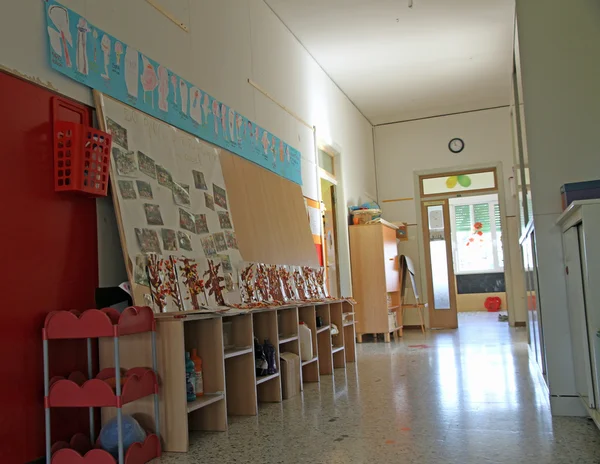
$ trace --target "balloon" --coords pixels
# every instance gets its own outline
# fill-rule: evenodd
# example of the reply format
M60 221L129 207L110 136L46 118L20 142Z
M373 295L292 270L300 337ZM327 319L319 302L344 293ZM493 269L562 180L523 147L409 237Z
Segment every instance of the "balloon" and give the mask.
M456 187L457 183L459 180L459 178L455 176L450 176L452 177L448 177L446 181L446 186L448 189L452 189Z
M457 179L458 183L464 188L466 188L470 187L472 182L469 176L465 175L459 175Z

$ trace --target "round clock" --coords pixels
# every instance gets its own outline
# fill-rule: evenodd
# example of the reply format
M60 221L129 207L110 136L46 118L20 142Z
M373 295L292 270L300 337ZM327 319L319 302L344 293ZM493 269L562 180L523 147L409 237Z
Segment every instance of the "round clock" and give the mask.
M465 145L464 141L462 139L458 138L454 138L449 142L448 146L449 150L453 153L459 153L464 149Z

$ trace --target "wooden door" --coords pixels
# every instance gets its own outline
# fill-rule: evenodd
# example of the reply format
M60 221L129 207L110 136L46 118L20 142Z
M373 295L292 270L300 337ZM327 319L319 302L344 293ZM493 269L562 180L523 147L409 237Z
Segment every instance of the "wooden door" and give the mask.
M422 202L423 231L426 268L427 272L428 306L431 328L449 329L458 328L455 280L453 265L450 220L448 200Z

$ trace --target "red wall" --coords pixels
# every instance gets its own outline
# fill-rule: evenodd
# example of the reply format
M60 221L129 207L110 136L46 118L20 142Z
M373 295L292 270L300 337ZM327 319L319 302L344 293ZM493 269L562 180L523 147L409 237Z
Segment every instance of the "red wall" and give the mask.
M95 200L69 194L57 194L53 191L52 112L52 93L35 85L0 72L0 286L2 298L0 330L0 371L3 377L0 383L0 464L23 464L44 455L43 371L41 330L45 315L52 310L92 308L94 304L94 293L98 280L96 215ZM86 352L84 342L50 342L51 375L64 374L73 369L85 369ZM53 439L62 439L87 428L87 410L53 410Z

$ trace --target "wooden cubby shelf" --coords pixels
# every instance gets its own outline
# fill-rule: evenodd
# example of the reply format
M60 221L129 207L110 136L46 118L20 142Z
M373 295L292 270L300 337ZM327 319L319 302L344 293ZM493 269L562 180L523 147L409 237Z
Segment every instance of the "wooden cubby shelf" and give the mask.
M257 416L260 403L283 402L280 354L284 352L301 356L298 323L303 322L311 330L313 359L300 360L298 376L300 391L304 383L319 382L322 375L332 375L335 369L345 367L346 363L355 361L355 340L353 306L345 300L332 301L259 309L234 315L173 313L160 315L157 319L157 339L158 373L161 381L160 400L160 416L163 450L169 452L188 452L190 431L227 431L228 416ZM196 349L203 362L203 375L205 395L192 402L186 402L185 375L185 353ZM132 334L122 342L122 362L132 365L151 365L151 351L144 349L150 341L148 334ZM255 336L261 344L267 340L274 346L277 374L256 377L254 350ZM135 403L136 411L153 417L152 402L142 398ZM101 342L101 364L112 357L112 340ZM338 328L338 335L331 336L332 323ZM323 326L317 329L317 318L321 318Z

